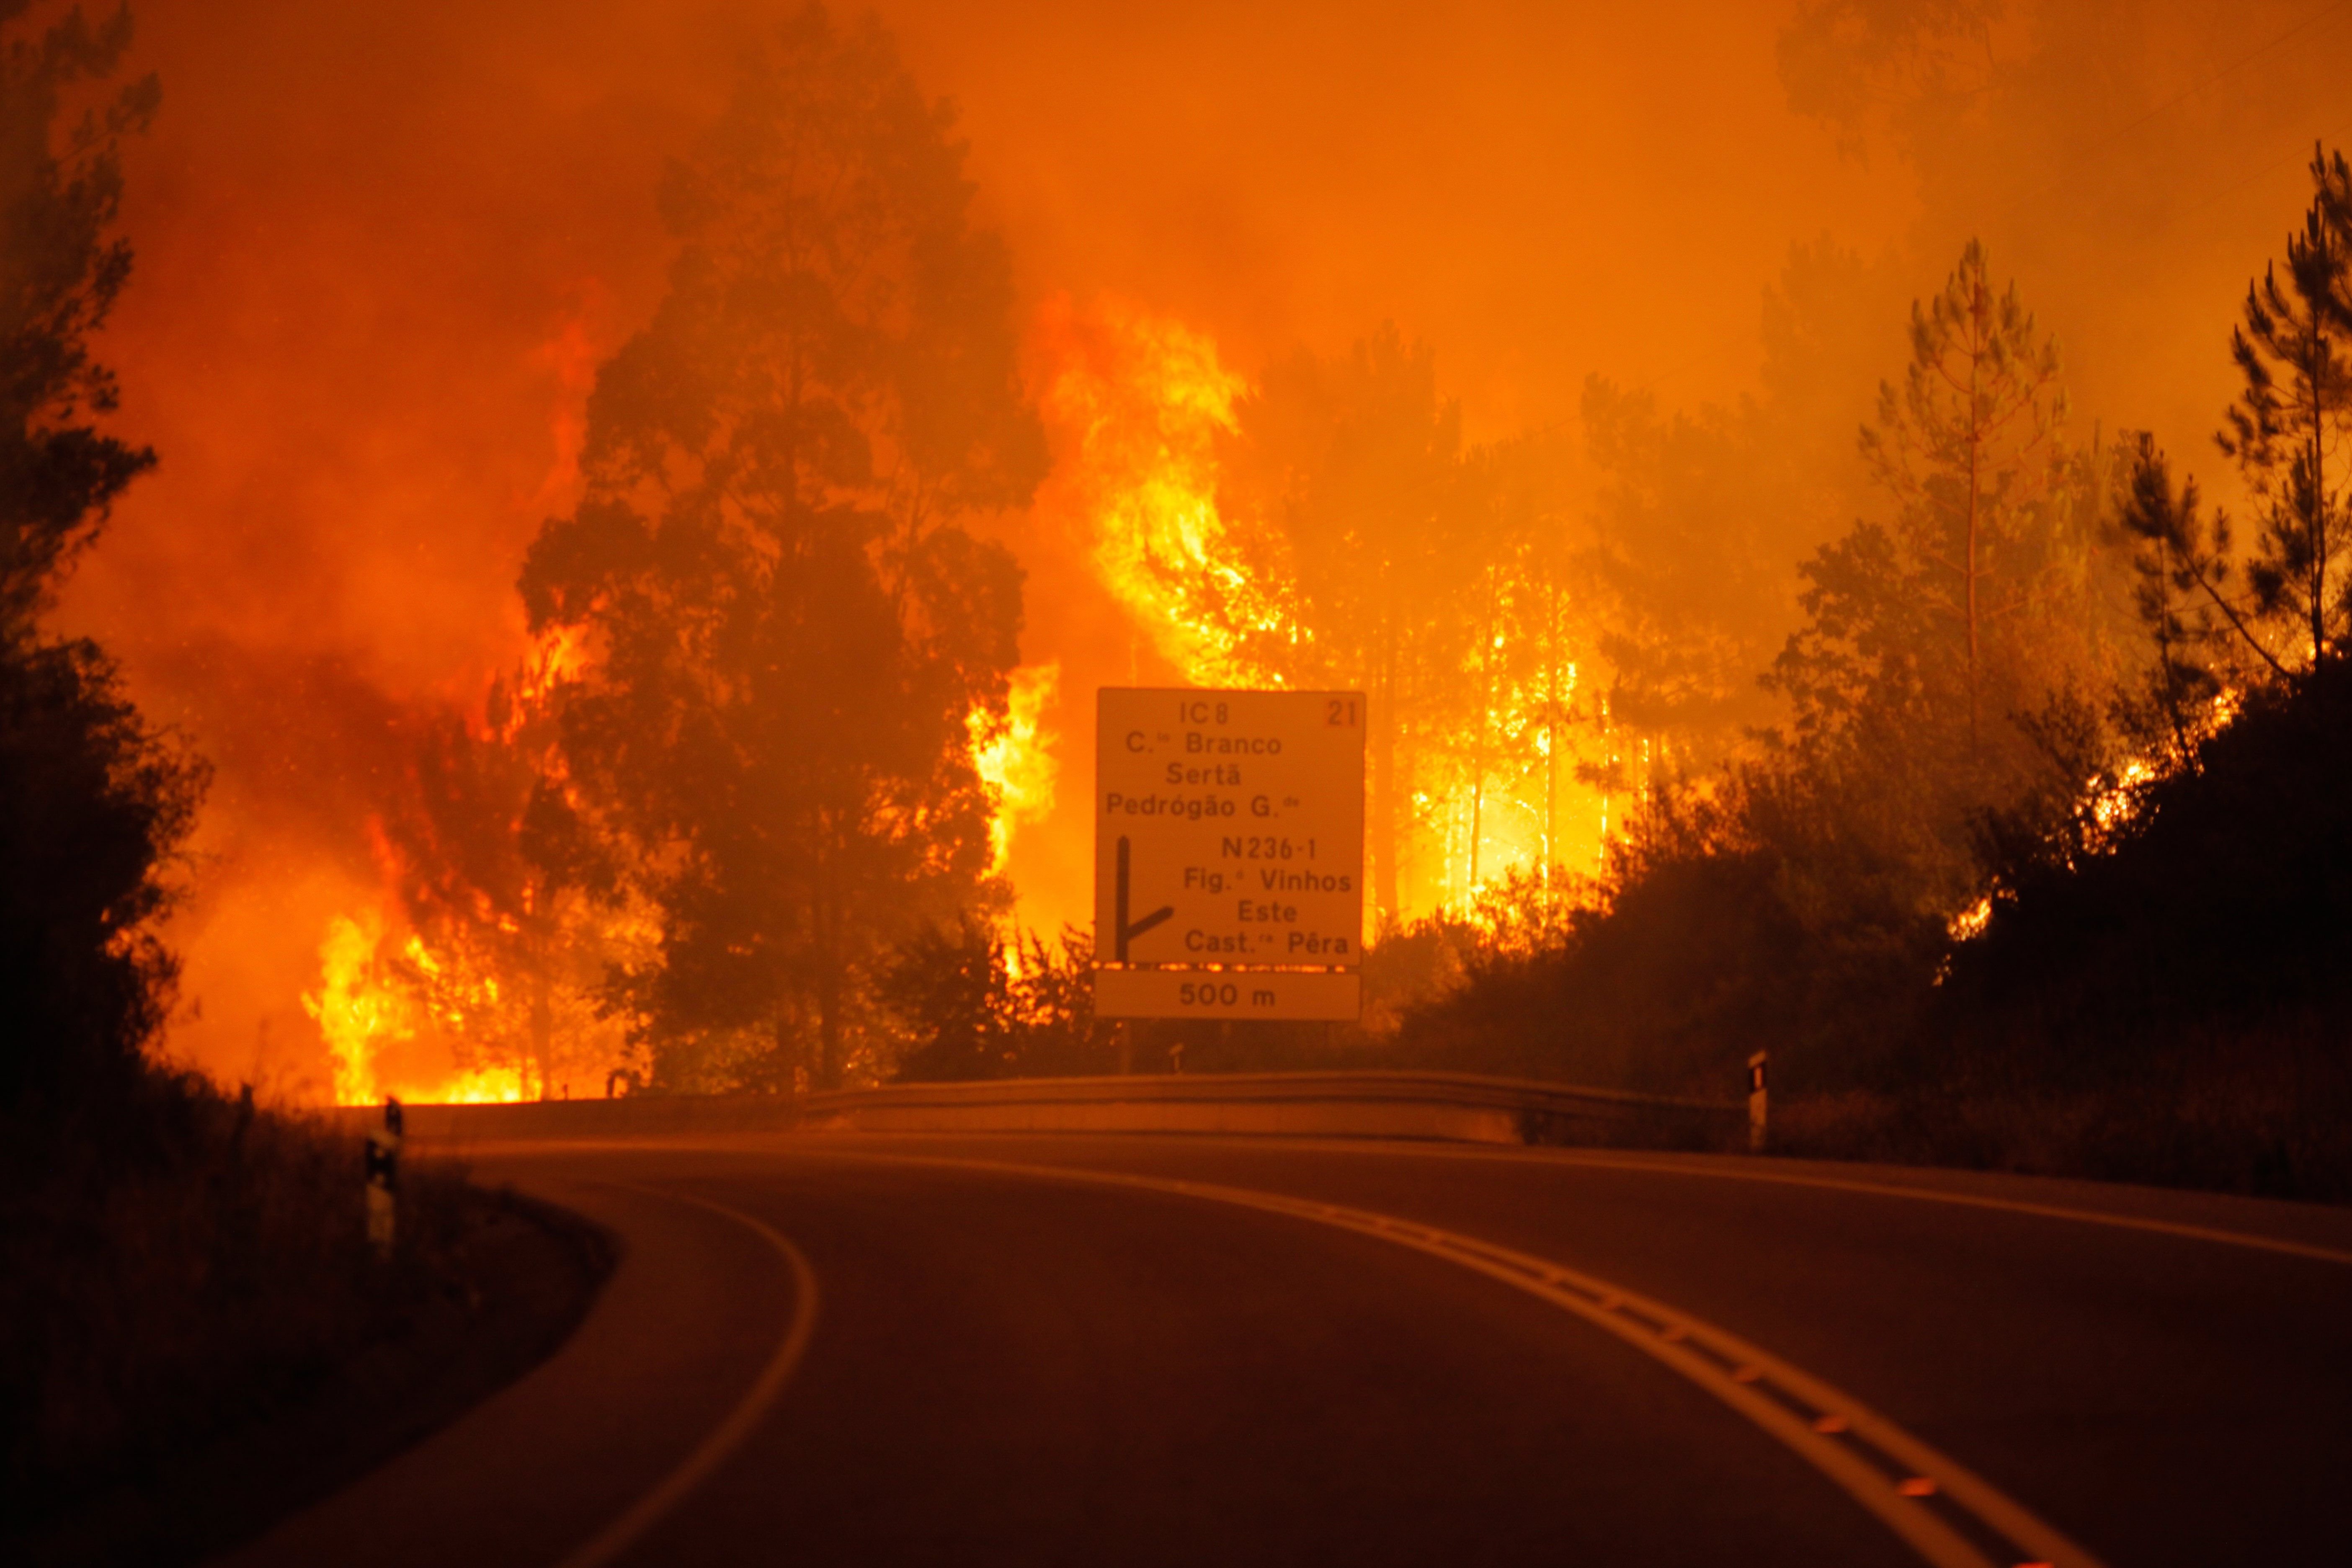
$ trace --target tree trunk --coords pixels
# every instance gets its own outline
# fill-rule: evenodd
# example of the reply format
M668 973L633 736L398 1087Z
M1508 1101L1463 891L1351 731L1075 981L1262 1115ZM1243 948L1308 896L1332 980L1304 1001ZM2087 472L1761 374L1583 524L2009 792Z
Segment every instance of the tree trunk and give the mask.
M551 1072L551 1009L549 939L544 921L528 913L525 918L531 922L530 999L530 1053L539 1071L541 1100L549 1099Z
M2315 314L2314 374L2308 377L2312 387L2310 453L2312 501L2311 510L2310 626L2313 644L2313 663L2315 670L2324 655L2326 630L2326 576L2327 558L2327 494L2324 480L2324 412L2317 368L2327 350L2317 340L2316 318Z
M1546 757L1544 858L1540 879L1547 889L1552 885L1552 868L1559 858L1557 840L1557 791L1560 706L1558 629L1557 588L1548 586L1546 595L1546 655L1545 696Z
M1969 458L1963 565L1966 600L1967 675L1969 749L1972 757L1978 750L1979 736L1978 580L1978 544L1981 452L1984 436L1979 403L1981 363L1985 350L1980 330L1983 312L1981 283L1975 312L1979 331L1970 359Z
M1372 769L1370 835L1374 873L1375 927L1398 910L1398 891L1396 792L1398 714L1395 635L1392 618L1383 628L1370 700L1372 729Z
M842 962L840 921L830 857L820 849L813 908L813 937L815 948L819 1047L814 1076L818 1089L832 1089L841 1087L842 1069L841 1045ZM820 813L817 830L822 833L831 830Z
M1496 574L1491 568L1487 574L1488 593L1481 634L1482 690L1477 738L1474 752L1474 771L1468 889L1474 896L1478 886L1483 831L1483 794L1488 759L1487 745L1490 730L1494 687L1493 659L1498 591Z

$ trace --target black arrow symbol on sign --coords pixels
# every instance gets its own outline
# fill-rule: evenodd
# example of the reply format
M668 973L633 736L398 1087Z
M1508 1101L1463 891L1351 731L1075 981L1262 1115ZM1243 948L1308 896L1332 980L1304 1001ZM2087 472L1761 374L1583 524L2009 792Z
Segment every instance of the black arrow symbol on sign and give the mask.
M1171 919L1175 911L1172 906L1163 907L1130 923L1129 918L1130 889L1130 840L1123 836L1117 840L1116 859L1114 927L1114 955L1117 962L1128 962L1129 939L1144 933Z

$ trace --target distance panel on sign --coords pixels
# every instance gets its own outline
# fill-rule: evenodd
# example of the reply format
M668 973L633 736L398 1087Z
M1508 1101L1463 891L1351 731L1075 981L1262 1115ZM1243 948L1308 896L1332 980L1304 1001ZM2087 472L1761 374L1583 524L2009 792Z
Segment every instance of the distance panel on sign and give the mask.
M1099 692L1097 781L1097 955L1099 962L1129 964L1308 965L1353 968L1361 959L1363 787L1367 704L1361 693L1106 688Z
M1193 970L1171 969L1097 970L1095 974L1095 1012L1104 1018L1252 1018L1293 1021L1354 1021L1360 1016L1360 974L1354 971L1298 972L1272 970Z

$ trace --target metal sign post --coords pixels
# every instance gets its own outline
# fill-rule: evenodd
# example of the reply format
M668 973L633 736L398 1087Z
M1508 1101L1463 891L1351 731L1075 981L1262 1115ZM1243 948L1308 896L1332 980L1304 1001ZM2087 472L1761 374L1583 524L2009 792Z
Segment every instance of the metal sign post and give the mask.
M1360 1015L1366 700L1362 693L1104 688L1097 696L1096 1014L1111 1019L1181 1017L1352 1020Z

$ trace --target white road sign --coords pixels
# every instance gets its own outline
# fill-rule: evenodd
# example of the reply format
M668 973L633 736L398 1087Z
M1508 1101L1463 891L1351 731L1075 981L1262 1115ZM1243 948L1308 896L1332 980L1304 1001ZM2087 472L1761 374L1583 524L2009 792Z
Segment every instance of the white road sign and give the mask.
M1097 698L1096 1006L1099 1016L1352 1019L1360 1015L1366 701L1362 693L1102 688Z

